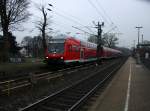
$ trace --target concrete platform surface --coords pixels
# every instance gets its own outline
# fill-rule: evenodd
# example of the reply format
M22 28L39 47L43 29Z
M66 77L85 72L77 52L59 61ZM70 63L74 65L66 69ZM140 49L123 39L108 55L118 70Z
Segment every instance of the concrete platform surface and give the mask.
M134 59L130 57L126 62L116 74L110 83L105 90L96 100L93 105L88 111L150 111L150 71L142 65L137 65Z

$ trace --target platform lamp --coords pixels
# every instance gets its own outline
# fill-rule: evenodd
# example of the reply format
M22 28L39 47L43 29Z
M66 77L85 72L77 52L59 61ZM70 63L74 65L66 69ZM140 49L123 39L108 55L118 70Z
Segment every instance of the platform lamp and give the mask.
M134 28L137 28L138 32L138 41L137 48L139 48L139 44L140 34L140 29L144 27L141 26L138 26Z

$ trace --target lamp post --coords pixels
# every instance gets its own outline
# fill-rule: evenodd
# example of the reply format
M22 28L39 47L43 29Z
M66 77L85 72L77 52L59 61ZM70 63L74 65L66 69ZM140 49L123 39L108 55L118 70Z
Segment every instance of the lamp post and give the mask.
M140 29L144 27L141 26L138 26L134 28L137 28L138 32L138 41L137 48L139 48L139 43L140 33Z
M142 45L144 41L143 37L143 33L142 35Z
M138 38L137 51L136 55L137 57L137 64L140 64L141 62L140 57L139 44L140 33L140 29L144 27L141 26L138 26L136 27L138 31Z

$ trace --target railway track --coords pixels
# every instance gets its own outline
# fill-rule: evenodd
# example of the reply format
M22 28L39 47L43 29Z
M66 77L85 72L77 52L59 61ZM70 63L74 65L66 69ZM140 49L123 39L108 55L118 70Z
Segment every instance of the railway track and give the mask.
M125 61L118 61L102 69L95 72L92 75L85 78L81 80L80 80L74 84L55 93L45 98L40 100L35 103L31 104L28 106L19 110L20 111L73 111L78 109L88 98L89 97L100 87L112 76L114 72L118 70L124 62Z
M2 94L6 92L8 95L10 92L10 91L19 89L25 87L30 86L34 84L35 84L41 80L45 80L49 81L53 79L59 78L65 75L64 74L64 72L66 72L65 74L70 74L77 71L77 69L85 69L91 66L93 66L93 64L89 63L90 64L76 66L74 67L70 67L63 69L61 69L57 71L51 72L47 72L38 74L30 73L28 76L24 77L17 77L19 78L9 80L3 81L0 82L0 92L2 92Z

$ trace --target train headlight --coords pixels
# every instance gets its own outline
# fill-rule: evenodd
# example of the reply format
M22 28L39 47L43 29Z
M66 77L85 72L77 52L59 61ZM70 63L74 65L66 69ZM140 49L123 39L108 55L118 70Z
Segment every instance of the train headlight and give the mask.
M60 59L63 59L63 57L60 57Z
M48 57L45 58L48 59Z

